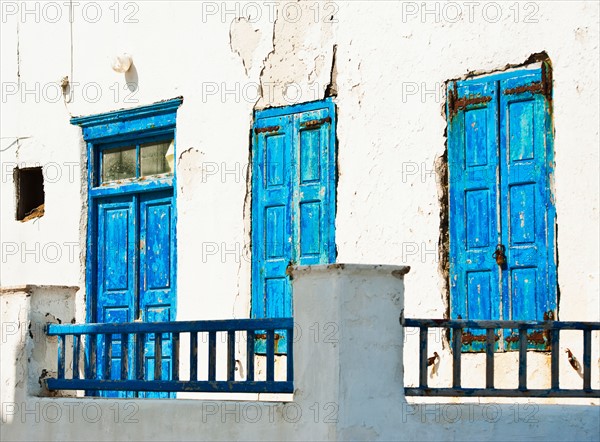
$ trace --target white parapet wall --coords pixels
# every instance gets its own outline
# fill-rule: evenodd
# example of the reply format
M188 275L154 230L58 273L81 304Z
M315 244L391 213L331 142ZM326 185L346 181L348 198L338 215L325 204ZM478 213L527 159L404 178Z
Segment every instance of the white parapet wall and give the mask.
M409 269L403 266L336 264L325 266L300 267L293 270L295 331L294 352L295 390L292 402L167 399L118 399L38 397L29 392L18 398L5 398L3 388L2 423L2 440L325 440L483 440L597 440L599 432L598 407L593 406L484 404L453 404L442 398L436 404L407 404L403 391L403 330L399 322L404 302L404 276ZM2 352L21 358L23 349L11 348L20 344L13 339L2 346ZM2 296L4 312L15 311L9 304L13 301ZM47 352L48 371L54 370L55 356ZM2 372L3 387L10 382ZM34 342L33 346L47 344Z

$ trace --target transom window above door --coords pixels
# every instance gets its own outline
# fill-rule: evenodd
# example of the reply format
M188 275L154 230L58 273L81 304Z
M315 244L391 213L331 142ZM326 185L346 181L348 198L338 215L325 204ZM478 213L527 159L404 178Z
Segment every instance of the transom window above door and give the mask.
M117 181L131 179L141 178L173 173L173 139L164 139L155 141L143 143L131 143L124 146L102 146L100 158L100 173L99 173L101 184L111 183Z

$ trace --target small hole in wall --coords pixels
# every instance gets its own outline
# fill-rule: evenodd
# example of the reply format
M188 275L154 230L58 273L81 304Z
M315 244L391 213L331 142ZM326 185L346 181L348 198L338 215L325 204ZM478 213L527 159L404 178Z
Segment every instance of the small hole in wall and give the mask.
M16 219L20 221L26 221L44 216L44 199L45 201L42 167L32 167L30 168L15 168L13 176L16 188Z

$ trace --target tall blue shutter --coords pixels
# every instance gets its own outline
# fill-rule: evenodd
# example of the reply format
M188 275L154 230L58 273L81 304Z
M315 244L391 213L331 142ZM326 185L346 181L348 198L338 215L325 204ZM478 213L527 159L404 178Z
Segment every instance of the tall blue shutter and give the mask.
M253 250L252 255L255 267L252 281L253 285L253 316L258 317L291 317L291 307L284 301L290 298L290 289L286 269L292 257L291 203L293 159L291 159L293 132L291 115L262 119L255 128L255 142L253 176L253 210L252 214Z
M554 207L551 196L550 181L552 158L552 131L548 100L545 94L547 86L539 68L500 81L500 116L501 218L505 224L502 230L502 242L507 248L507 273L504 284L503 310L505 319L520 320L543 320L547 313L556 309L555 263L554 256ZM545 342L532 340L529 345L543 346ZM510 339L508 345L516 348L518 344L515 339Z
M334 226L335 216L335 154L332 133L333 122L331 109L328 107L295 114L295 129L299 132L294 136L298 146L294 150L297 156L295 172L297 175L294 180L294 221L294 245L293 260L301 265L311 265L335 262Z
M304 265L326 264L335 261L334 223L335 219L335 163L334 106L330 99L324 101L258 112L253 132L252 201L252 316L257 318L268 317L291 317L293 313L291 282L288 273L288 267L295 264ZM283 335L276 346L276 352L286 352L286 341Z
M453 107L449 107L450 122L448 136L450 234L450 278L451 312L453 318L490 319L499 317L500 295L500 270L493 257L498 238L497 202L498 198L497 179L498 170L497 149L497 82L470 81L454 83L449 90Z
M448 87L448 137L450 236L450 294L451 314L452 318L488 319L541 320L556 309L556 265L554 247L555 209L550 187L550 176L552 172L552 126L547 95L550 86L546 82L541 68L455 82ZM505 246L506 264L499 267L493 256L497 243ZM514 348L517 340L505 330L505 348ZM468 349L481 350L484 342L477 338L468 345ZM544 348L547 342L530 338L530 347Z

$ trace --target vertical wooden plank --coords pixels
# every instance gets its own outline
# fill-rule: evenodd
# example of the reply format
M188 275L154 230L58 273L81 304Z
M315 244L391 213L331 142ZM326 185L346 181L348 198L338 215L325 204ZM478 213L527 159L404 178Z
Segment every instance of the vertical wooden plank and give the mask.
M72 345L73 351L73 379L79 379L79 369L80 347L80 335L73 335L73 347Z
M419 365L419 388L427 388L427 373L428 367L427 362L427 348L428 346L427 337L428 328L424 326L420 327L420 332Z
M136 380L144 380L145 376L145 347L146 333L140 333L136 335Z
M487 329L486 334L486 388L490 389L494 389L494 357L495 335L495 329Z
M286 380L291 383L294 379L294 353L293 349L294 345L294 333L293 335L294 328L292 327L287 330L287 373Z
M107 380L111 380L112 347L112 333L106 333L102 336L104 336L104 345L103 364L103 368L102 379Z
M66 339L65 335L58 335L58 347L57 354L58 362L57 379L64 379L65 375L65 350Z
M519 376L519 390L527 390L527 329L520 327L519 330Z
M268 383L274 381L274 337L275 331L271 329L266 331L267 341L267 352L266 357L267 355L267 374L266 379Z
M172 355L171 372L171 376L172 380L179 380L179 370L180 348L180 335L177 331L172 334Z
M235 330L228 330L227 335L227 377L228 381L235 381Z
M198 333L194 331L190 333L190 380L195 382L198 378Z
M162 380L162 333L157 332L155 333L154 348L154 380Z
M129 375L129 333L121 333L121 368L120 379L127 380Z
M216 331L209 331L209 356L208 361L209 365L208 370L208 380L213 382L216 378Z
M591 390L591 334L591 329L584 329L583 332L583 390Z
M453 334L452 350L453 352L453 375L452 382L453 388L461 388L461 366L462 344L462 328L455 328L452 330Z
M255 340L254 338L255 334L255 330L248 330L247 333L247 375L246 380L250 382L254 381L254 360Z
M559 389L559 360L560 354L559 339L560 333L559 329L552 329L551 332L551 389L555 390Z

